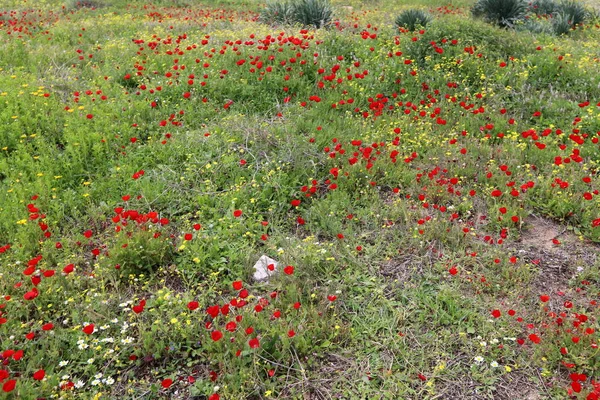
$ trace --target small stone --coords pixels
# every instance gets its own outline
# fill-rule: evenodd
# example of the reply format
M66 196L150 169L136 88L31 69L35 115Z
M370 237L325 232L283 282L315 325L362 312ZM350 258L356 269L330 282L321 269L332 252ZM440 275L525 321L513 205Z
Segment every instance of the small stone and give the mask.
M255 281L268 281L270 276L277 272L278 261L272 259L265 255L262 255L253 267L255 270L253 277ZM273 265L273 270L269 270L268 265Z

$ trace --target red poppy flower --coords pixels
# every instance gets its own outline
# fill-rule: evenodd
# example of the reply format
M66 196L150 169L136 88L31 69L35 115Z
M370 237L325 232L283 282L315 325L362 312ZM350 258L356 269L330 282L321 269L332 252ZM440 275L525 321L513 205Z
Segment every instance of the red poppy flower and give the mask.
M13 360L18 361L23 358L24 353L23 350L17 350L12 356Z
M501 316L501 312L497 309L496 309L491 312L491 313L494 318L499 318Z
M192 301L187 304L187 308L191 311L192 311L198 308L199 307L199 303L196 301Z
M215 305L207 308L207 312L211 317L216 318L218 315L220 311L220 309L219 305Z
M256 338L252 338L254 339L250 339L248 343L250 347L254 349L259 347L260 345L259 340Z
M218 377L218 373L214 371L210 371L209 374L210 380L214 382L216 381Z
M243 210L238 210L240 209L236 210L233 213L234 217L238 218L239 217L241 216L243 212L241 211Z
M39 294L38 290L35 288L32 289L32 290L24 294L24 296L23 296L25 300L32 300L36 298Z
M161 382L161 386L166 389L170 387L172 385L173 381L172 379L168 378L166 379L165 379Z
M42 369L41 369L37 371L33 374L33 379L36 380L41 381L45 376L45 371Z
M292 266L286 266L284 269L284 273L288 275L292 275L294 272L294 267Z
M529 338L533 343L538 344L541 342L541 338L535 334L531 334L530 333Z
M139 304L134 306L133 305L132 310L135 312L133 313L139 314L144 311L144 306Z
M10 380L4 383L2 388L4 392L8 393L14 390L16 385L16 380L12 379L14 380Z
M231 321L226 324L225 329L230 332L234 332L237 328L237 324L235 322Z
M234 290L241 290L243 286L243 285L242 281L234 281L232 284Z
M223 335L220 331L216 330L212 332L211 333L211 339L216 342L220 340L223 336Z
M88 335L92 334L94 332L94 328L95 328L94 324L90 324L86 326L81 330Z

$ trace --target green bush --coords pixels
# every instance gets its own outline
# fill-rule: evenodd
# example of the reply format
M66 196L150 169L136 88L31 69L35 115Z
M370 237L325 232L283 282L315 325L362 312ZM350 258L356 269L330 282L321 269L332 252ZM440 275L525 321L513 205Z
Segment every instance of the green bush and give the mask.
M433 18L427 13L421 10L417 9L411 9L403 12L397 17L395 21L395 25L399 28L405 28L410 31L414 31L418 27L425 27Z
M515 25L515 29L518 31L528 31L535 34L542 34L540 33L553 34L553 28L550 22L546 20L537 19L533 18L529 18L521 23Z
M160 236L156 235L154 231L143 229L133 229L125 232L120 232L114 244L109 250L109 256L106 260L111 267L118 268L121 276L126 279L130 273L134 275L152 273L161 266L165 266L172 262L175 254L173 245L168 237Z
M327 26L331 23L333 15L333 10L328 0L301 0L295 3L285 1L273 2L269 3L262 11L259 18L261 22L269 24L288 24L297 23L306 26L312 26L316 28L322 28Z
M490 22L506 28L513 28L516 22L524 19L527 12L527 3L522 0L478 0L472 9L472 14L476 17L481 17Z
M268 2L265 8L261 11L259 19L261 22L269 24L288 24L293 22L294 16L294 8L291 3L287 2Z
M589 10L588 11L589 20L593 23L599 23L600 21L600 9L596 8L593 8Z

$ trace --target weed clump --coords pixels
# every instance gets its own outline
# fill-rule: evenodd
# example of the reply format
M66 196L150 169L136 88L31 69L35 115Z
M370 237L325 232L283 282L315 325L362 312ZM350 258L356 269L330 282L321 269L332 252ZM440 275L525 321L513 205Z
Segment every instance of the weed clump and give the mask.
M92 9L92 10L105 7L108 5L104 1L98 0L69 0L65 6L65 9L70 10L77 10L86 8L87 9Z

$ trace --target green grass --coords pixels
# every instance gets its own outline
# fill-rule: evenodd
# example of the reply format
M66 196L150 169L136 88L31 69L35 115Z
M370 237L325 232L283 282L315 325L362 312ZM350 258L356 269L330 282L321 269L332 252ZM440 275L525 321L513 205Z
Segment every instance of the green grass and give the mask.
M265 4L247 1L204 3L185 1L128 2L103 0L98 8L48 0L40 3L4 2L0 14L0 266L0 398L119 398L324 399L549 398L592 398L600 369L597 352L600 221L600 68L597 51L600 31L593 20L558 37L548 28L553 21L542 16L508 30L471 17L472 2L413 2L402 6L389 2L333 2L334 23L323 29L262 24L258 18ZM423 30L397 29L394 18L415 7L434 16ZM264 254L278 261L278 271L268 282L254 282L252 265Z

